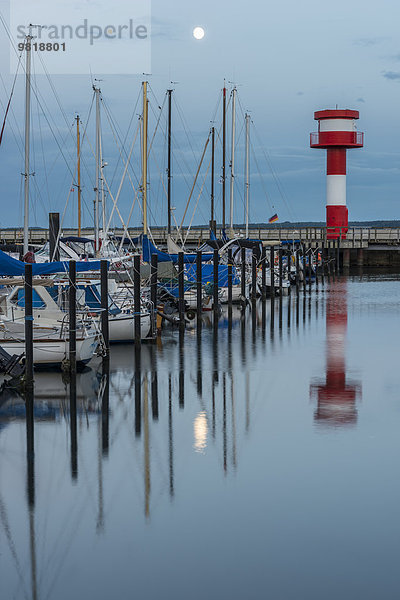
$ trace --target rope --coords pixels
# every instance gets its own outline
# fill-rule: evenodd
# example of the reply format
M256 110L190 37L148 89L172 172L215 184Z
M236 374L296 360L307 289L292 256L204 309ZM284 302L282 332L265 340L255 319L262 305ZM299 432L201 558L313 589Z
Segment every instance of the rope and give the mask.
M7 106L1 131L0 136L0 147L2 142L5 127L8 114L10 108L11 102L14 92L17 77L19 68L21 61L22 56L22 52L21 52L13 83L9 100Z
M184 220L194 191L197 181L200 170L205 156L206 152L210 139L210 134L209 134L204 148L200 163L198 167L194 182L190 193L186 207L184 213L179 229L181 230L183 225Z

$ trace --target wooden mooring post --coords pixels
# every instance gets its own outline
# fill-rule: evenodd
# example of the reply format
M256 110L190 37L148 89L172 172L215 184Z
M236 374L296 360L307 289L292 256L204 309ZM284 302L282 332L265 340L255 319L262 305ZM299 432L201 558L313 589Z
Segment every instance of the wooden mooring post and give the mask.
M233 279L233 263L232 248L228 249L228 309L232 314L232 305L233 295L232 291Z
M270 269L271 273L270 286L270 294L271 298L275 298L275 251L274 246L271 246L270 251Z
M243 304L246 304L246 250L245 248L241 248L241 292L242 300Z
M109 358L110 343L109 334L109 309L108 286L108 263L106 260L102 260L100 264L101 266L101 271L100 275L101 283L101 327L104 345L105 356L104 357L107 361ZM136 313L136 307L135 310Z
M135 255L134 258L134 309L135 313L134 322L134 329L135 345L140 348L141 342L141 284L140 261L140 255Z
M196 288L197 302L196 300L197 308L197 318L198 324L201 320L202 312L202 293L203 288L202 281L202 252L198 250L196 257Z
M69 263L69 335L69 363L71 382L76 376L76 317L77 313L76 306L76 262L72 260Z
M213 259L213 303L214 317L218 316L219 304L219 254L218 250L214 250Z
M157 296L158 274L158 257L156 254L152 254L151 259L150 284L150 297L152 312L152 316L151 320L152 326L152 336L154 337L156 333L157 326L156 322L157 306Z
M265 302L267 294L266 285L266 249L263 245L261 259L262 259L261 268L261 278L262 276L261 285L261 290L262 300Z
M34 368L33 345L33 323L34 319L33 314L33 287L32 264L25 264L25 287L24 291L25 299L25 382L27 390L33 390L34 380Z
M251 297L252 301L255 301L257 297L257 258L253 251L252 258L252 286Z
M178 303L180 326L184 328L185 322L184 315L185 311L184 288L184 253L179 251L178 258L178 286L179 298Z

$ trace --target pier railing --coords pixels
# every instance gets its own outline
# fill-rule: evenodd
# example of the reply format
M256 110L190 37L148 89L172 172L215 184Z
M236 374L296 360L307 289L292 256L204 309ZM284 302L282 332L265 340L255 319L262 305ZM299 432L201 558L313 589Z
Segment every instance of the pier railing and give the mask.
M266 241L282 241L299 240L311 243L318 243L328 240L327 227L256 227L252 226L250 230L250 238ZM400 246L400 228L378 227L349 227L347 232L346 239L341 242L342 247L358 248L381 245ZM183 239L187 238L187 242L193 244L202 243L210 237L209 228L193 227L188 234L186 230L182 231ZM23 233L21 229L0 229L0 244L21 244L23 239ZM49 240L49 229L30 229L29 234L29 244L39 246ZM156 243L163 244L167 243L167 228L153 228L152 233ZM77 236L77 229L63 229L63 236ZM142 231L138 228L130 228L129 235L133 238L138 237ZM245 226L234 228L237 235L245 237ZM83 237L93 236L93 230L85 228L82 232ZM118 236L123 235L123 229L113 232Z
M340 143L338 143L338 132L334 131L328 131L326 132L314 132L310 134L310 143L311 147L317 148L321 147L322 148L334 146L357 147L362 147L364 143L364 132L340 132Z

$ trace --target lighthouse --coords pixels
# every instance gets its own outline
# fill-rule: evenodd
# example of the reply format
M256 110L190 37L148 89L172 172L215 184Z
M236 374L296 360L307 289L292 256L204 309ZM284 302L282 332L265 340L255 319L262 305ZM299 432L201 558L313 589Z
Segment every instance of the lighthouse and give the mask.
M347 149L364 147L364 134L357 131L356 122L359 118L359 111L337 108L318 111L314 113L314 118L318 123L318 132L311 133L310 140L311 148L327 149L327 206L326 211L327 239L346 239L348 227L348 211L346 203L346 157Z

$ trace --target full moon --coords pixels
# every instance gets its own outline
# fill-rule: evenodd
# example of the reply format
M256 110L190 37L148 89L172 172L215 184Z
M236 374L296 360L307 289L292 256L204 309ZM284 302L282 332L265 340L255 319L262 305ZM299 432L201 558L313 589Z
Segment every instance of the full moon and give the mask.
M205 32L204 28L200 27L195 27L193 31L193 36L196 40L200 40L204 38L205 34Z

